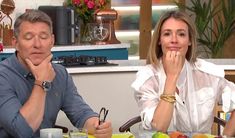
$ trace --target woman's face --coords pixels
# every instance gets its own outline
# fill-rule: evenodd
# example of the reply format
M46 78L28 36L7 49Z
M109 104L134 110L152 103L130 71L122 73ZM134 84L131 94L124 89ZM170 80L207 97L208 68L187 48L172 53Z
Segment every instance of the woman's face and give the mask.
M164 56L169 51L176 51L180 52L181 55L185 57L186 54L189 46L191 45L191 43L189 39L189 31L188 26L184 21L175 19L172 17L168 18L163 24L161 28L159 46L161 46L163 54Z

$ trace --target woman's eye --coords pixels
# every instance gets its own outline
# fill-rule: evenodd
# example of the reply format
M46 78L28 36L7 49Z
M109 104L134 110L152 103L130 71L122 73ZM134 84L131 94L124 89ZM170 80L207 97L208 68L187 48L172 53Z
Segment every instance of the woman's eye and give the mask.
M171 34L169 32L165 32L164 31L163 36L169 36Z
M185 33L179 33L179 36L185 36Z

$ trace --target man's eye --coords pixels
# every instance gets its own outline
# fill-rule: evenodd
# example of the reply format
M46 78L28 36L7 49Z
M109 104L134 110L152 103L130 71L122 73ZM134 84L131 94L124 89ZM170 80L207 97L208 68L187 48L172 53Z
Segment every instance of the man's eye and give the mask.
M38 36L42 39L48 39L49 37L49 35L47 34L43 34L45 33L39 35L41 36Z
M27 40L31 40L33 37L33 35L31 34L27 34L23 37Z

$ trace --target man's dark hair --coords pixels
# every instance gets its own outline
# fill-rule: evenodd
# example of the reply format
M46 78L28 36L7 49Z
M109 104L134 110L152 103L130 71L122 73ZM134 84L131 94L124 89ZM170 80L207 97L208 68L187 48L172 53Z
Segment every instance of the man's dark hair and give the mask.
M51 31L51 33L53 32L52 21L50 17L45 13L39 10L29 10L27 11L23 14L19 16L16 20L14 24L14 36L17 38L19 34L20 31L19 28L22 23L23 22L27 21L31 23L41 22L46 23L49 27Z

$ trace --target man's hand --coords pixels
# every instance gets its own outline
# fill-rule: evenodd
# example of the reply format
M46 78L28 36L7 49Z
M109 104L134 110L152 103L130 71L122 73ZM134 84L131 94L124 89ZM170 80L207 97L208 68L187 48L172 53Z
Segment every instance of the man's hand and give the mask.
M111 122L107 121L105 121L105 122L98 126L95 131L94 136L97 138L111 138L112 136L112 131Z
M51 63L52 55L52 54L50 55L43 60L40 64L36 66L32 63L30 59L25 59L26 62L30 70L34 76L35 78L35 80L46 81L50 81L50 82L54 79L55 75L55 72L53 68Z
M88 119L85 123L84 128L88 129L88 133L92 134L93 135L97 138L111 138L112 136L112 129L111 122L107 121L106 121L103 123L99 125L99 119L96 117L92 117Z

